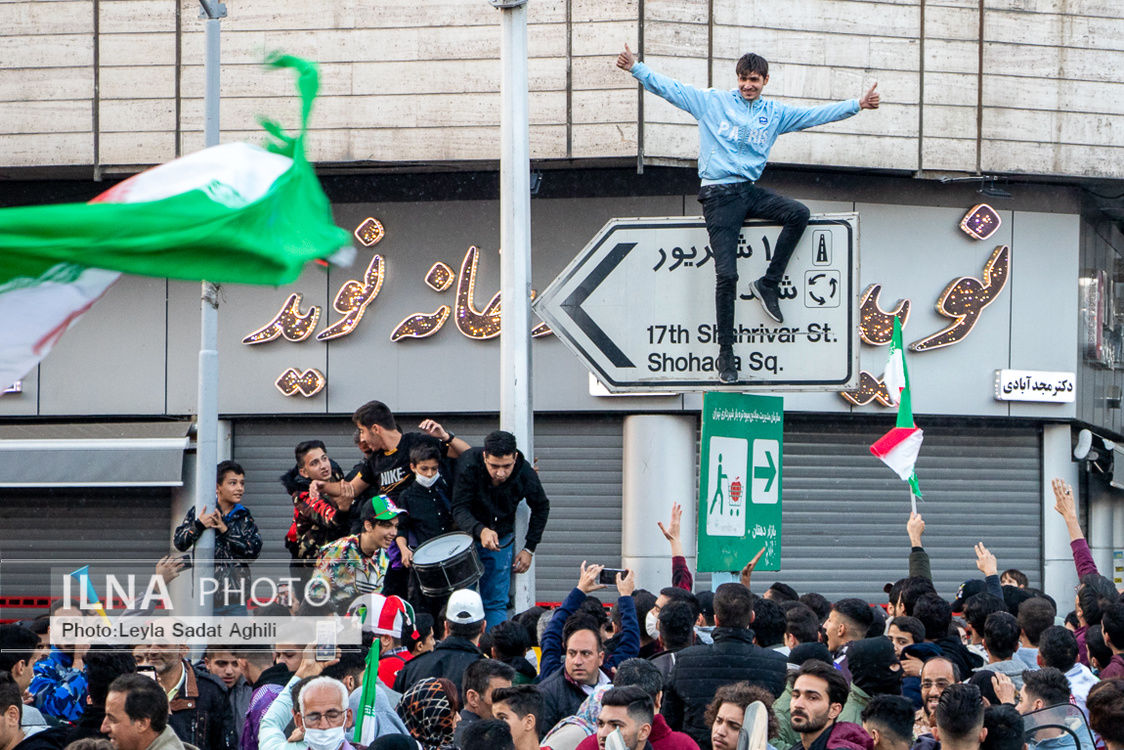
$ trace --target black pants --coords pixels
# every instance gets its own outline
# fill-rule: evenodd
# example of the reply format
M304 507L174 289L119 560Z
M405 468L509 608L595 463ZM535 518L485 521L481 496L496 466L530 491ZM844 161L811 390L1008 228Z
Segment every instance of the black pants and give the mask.
M761 283L772 288L779 286L789 260L808 223L810 212L802 203L779 195L748 182L703 186L697 198L702 205L715 264L716 282L715 300L718 344L723 345L734 343L734 304L738 279L737 266L737 245L743 222L748 219L763 219L784 225Z

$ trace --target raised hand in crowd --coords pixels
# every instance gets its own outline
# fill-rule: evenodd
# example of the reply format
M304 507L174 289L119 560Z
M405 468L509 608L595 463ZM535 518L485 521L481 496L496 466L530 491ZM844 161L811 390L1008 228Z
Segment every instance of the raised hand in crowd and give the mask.
M997 559L995 555L989 551L982 542L978 542L974 548L977 557L976 564L977 568L983 573L985 577L998 574Z
M766 547L762 547L760 551L743 568L740 574L740 581L747 589L751 589L751 577L756 565L766 550Z
M906 527L910 542L912 547L922 547L922 536L925 529L925 522L920 514L912 511Z
M617 573L615 577L615 582L620 597L631 596L636 587L635 578L635 572L632 570L625 570L624 573Z
M183 556L178 555L167 555L161 558L155 565L155 574L163 580L165 584L171 583L183 570L186 564Z
M594 591L606 588L606 586L599 583L598 577L604 566L596 564L588 564L583 560L581 566L579 580L577 588L587 595Z
M1016 689L1014 683L1008 675L1001 673L996 673L992 678L991 682L997 696L1002 704L1016 704Z
M1054 478L1051 483L1052 488L1055 498L1055 510L1061 515L1067 526L1071 541L1084 538L1077 516L1075 500L1071 486L1060 478Z
M656 522L664 536L670 543L672 556L684 556L683 548L681 538L681 529L682 507L679 503L673 503L669 524L665 527L661 520Z

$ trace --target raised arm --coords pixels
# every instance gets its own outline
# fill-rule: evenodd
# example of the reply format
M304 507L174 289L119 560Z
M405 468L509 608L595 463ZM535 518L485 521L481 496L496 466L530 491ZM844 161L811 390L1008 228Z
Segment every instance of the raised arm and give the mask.
M643 85L646 90L664 99L673 105L689 113L698 118L702 112L705 105L706 91L698 89L653 71L643 63L639 62L626 44L616 61L617 67L629 72Z
M551 620L543 634L541 644L542 661L539 674L540 682L563 666L564 649L563 632L564 625L569 616L576 612L589 593L606 587L598 582L599 575L604 566L593 564L588 565L583 559L580 570L579 582L553 614Z
M1055 498L1055 510L1062 516L1070 536L1073 555L1075 564L1079 578L1091 573L1095 574L1099 572L1093 559L1086 540L1079 523L1076 511L1076 505L1071 486L1059 478L1054 478L1051 484Z
M1003 593L999 578L997 558L982 542L978 542L974 548L977 558L977 568L984 574L987 592L1002 600Z
M673 503L670 521L666 528L662 522L657 522L659 528L670 544L672 557L672 586L689 591L693 589L693 577L687 564L681 539L681 527L682 507L677 503Z
M910 577L920 577L932 580L931 566L929 557L922 545L922 536L925 529L925 522L920 514L912 512L906 526L910 541L911 549L908 561L909 566L908 573Z

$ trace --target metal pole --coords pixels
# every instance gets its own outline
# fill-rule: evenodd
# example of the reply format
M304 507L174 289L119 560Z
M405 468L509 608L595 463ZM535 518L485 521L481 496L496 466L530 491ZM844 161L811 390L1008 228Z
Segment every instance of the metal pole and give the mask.
M204 280L201 289L201 332L198 362L197 418L196 439L195 512L197 518L215 507L215 469L217 464L218 444L217 396L218 392L218 364L217 341L218 303L217 286ZM226 16L226 5L208 0L200 0L205 27L205 103L204 142L207 147L219 144L220 62L220 41L221 19ZM214 530L207 529L196 542L193 592L197 602L203 578L214 578ZM213 613L213 602L209 599L200 603L199 614L209 618Z
M501 65L502 69L501 160L500 172L502 329L500 359L500 427L514 434L527 460L534 461L532 390L531 386L530 287L531 256L530 237L530 182L526 0L491 0L502 12ZM533 562L528 573L515 577L515 607L518 611L535 604L535 567ZM530 513L524 503L517 513L517 550L522 549Z

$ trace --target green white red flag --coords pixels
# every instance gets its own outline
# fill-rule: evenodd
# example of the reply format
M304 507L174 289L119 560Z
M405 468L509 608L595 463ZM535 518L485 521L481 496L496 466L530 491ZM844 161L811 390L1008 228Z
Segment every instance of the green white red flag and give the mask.
M308 117L319 84L315 64L289 56L275 56L269 65L296 70L302 103L301 130L296 136L287 136L275 122L261 121L274 140L264 148L240 142L214 146L143 172L102 193L90 202L0 209L0 318L6 321L0 338L0 389L14 382L34 368L66 330L85 313L122 273L190 280L276 285L294 281L307 261L326 258L348 263L353 252L348 233L333 224L329 202L305 156L304 143Z
M903 479L908 482L913 500L920 498L921 494L915 470L915 463L923 441L923 431L914 424L908 373L904 355L900 319L895 316L893 333L883 382L892 401L898 403L898 412L896 426L874 443L869 450Z

